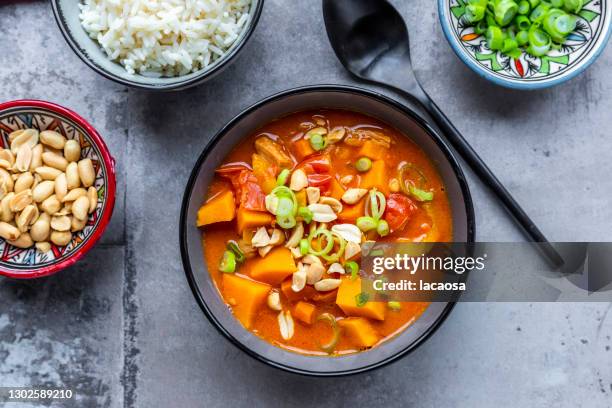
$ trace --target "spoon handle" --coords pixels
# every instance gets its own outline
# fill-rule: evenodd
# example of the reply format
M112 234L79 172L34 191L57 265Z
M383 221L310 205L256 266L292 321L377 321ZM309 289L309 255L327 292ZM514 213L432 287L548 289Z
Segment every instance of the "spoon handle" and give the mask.
M555 268L562 266L564 262L562 258L556 250L509 192L497 178L478 154L465 139L446 116L427 94L426 99L418 98L423 106L434 119L436 123L444 133L447 139L484 183L496 194L510 213L523 228L530 238L535 242L540 243L539 248Z

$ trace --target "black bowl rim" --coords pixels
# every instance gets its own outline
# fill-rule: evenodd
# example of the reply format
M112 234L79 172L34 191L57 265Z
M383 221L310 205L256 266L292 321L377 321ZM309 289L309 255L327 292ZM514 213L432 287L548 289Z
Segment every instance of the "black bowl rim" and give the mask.
M384 366L399 359L415 349L431 336L441 325L449 315L456 302L449 302L435 322L415 341L399 352L376 363L356 369L330 372L310 371L299 369L270 360L258 354L245 346L230 334L220 323L209 309L197 287L194 274L190 265L186 234L187 227L186 223L188 206L200 168L211 150L229 129L249 114L270 102L286 97L303 93L318 92L342 92L358 94L376 99L381 102L386 103L408 115L430 135L445 155L454 172L464 197L464 203L466 207L468 242L474 242L475 236L475 217L473 203L467 180L460 165L453 152L435 129L412 109L382 94L354 86L338 85L314 85L294 88L274 94L259 101L239 113L217 132L207 144L195 163L186 186L181 206L179 233L180 247L182 262L188 283L197 302L208 319L217 330L234 345L251 357L270 366L289 372L302 375L317 377L340 377L370 371Z
M173 91L182 90L202 83L218 74L231 63L243 48L250 38L258 24L263 8L265 0L259 0L253 14L252 20L246 30L245 34L231 51L223 57L219 63L209 70L204 70L201 74L189 79L169 84L155 85L141 83L124 79L105 70L86 56L70 33L65 22L65 18L58 5L58 0L51 0L51 5L56 22L64 38L72 50L86 65L99 74L106 78L123 85L138 89L153 91Z

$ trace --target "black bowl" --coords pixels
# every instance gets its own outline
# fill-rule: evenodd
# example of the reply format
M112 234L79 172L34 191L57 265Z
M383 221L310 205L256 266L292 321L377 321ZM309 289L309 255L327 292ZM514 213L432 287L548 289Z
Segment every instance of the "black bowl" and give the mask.
M473 242L475 231L474 211L468 186L462 170L450 149L433 128L410 109L382 95L358 88L341 86L311 86L291 90L274 95L250 107L233 119L210 141L197 161L189 179L183 199L180 223L180 240L182 260L188 281L198 303L212 324L230 341L251 356L267 364L287 371L314 376L335 376L353 374L377 368L397 359L414 349L426 339L439 327L453 307L454 303L432 303L420 318L404 331L370 350L345 356L327 357L302 355L276 347L245 329L234 317L223 301L208 272L201 245L201 232L196 226L196 214L214 174L215 170L237 143L270 121L294 112L322 108L336 108L360 112L377 118L393 126L405 134L421 147L435 164L444 181L451 206L455 241L460 242Z

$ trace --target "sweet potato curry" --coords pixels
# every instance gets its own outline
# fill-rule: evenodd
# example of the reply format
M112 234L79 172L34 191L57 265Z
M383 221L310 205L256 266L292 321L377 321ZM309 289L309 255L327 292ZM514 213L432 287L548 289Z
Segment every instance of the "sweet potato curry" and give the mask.
M338 110L322 110L296 113L269 123L237 146L217 170L206 201L198 212L197 225L203 229L203 244L208 268L225 302L245 328L277 346L304 354L340 355L371 348L404 329L417 319L427 307L427 303L373 302L361 289L359 262L362 244L368 240L453 241L450 209L442 181L434 166L419 147L395 129L363 114Z

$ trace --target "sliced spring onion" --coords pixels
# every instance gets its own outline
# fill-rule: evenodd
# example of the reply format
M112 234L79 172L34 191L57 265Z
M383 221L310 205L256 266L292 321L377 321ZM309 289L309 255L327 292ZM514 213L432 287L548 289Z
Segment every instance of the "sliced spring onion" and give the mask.
M525 30L517 32L516 37L515 37L520 47L521 46L526 45L529 41L529 35L528 31L523 31Z
M465 18L471 23L475 23L480 21L484 19L485 15L486 7L479 5L475 5L469 4L471 5L466 6L465 13Z
M387 304L390 310L391 309L393 311L397 311L401 310L401 303L397 301L389 301Z
M430 191L426 191L418 188L414 186L410 185L409 188L410 195L414 197L417 200L422 202L431 201L432 201L434 197L434 193Z
M377 227L377 229L376 229L379 236L383 237L389 234L390 233L390 229L388 224L387 221L383 220L379 220Z
M518 42L513 38L506 38L504 41L504 45L501 52L508 53L518 48Z
M366 216L371 217L377 220L381 218L386 208L386 199L383 193L376 190L377 189L372 189L369 193L369 206L366 204L365 212Z
M487 44L490 49L495 51L500 50L503 46L504 36L503 32L499 27L495 26L488 26L486 33L486 38Z
M564 3L564 0L549 0L552 6L552 7L559 8L563 7Z
M234 253L237 263L241 263L245 262L246 258L246 257L240 248L237 242L233 240L229 240L226 245L226 249Z
M519 2L518 7L518 14L523 15L524 15L528 14L531 9L531 7L529 1L525 0L523 0Z
M582 0L564 0L563 8L568 12L570 13L577 14L581 11L584 5L584 1Z
M225 250L219 264L219 270L224 273L234 273L236 269L236 257L234 253L229 250Z
M287 169L283 169L279 174L276 182L277 186L283 186L286 184L290 174L290 170Z
M333 235L335 240L338 244L338 249L336 252L329 254L323 254L322 257L324 259L329 263L337 262L343 254L346 247L347 241L334 231L332 231L332 235Z
M316 151L318 151L323 150L326 146L326 141L323 135L316 133L315 133L311 135L310 140L311 147Z
M558 43L562 43L565 39L565 37L575 29L577 20L576 18L559 10L561 14L551 11L544 20L543 23L544 30L551 36L552 40Z
M299 245L300 252L303 256L304 255L308 254L310 248L309 241L305 238L300 240Z
M529 29L531 25L531 22L528 17L524 15L521 15L516 17L515 22L517 27L520 31Z
M497 0L494 9L494 13L496 22L502 27L508 25L514 18L518 11L518 7L517 3L513 0Z
M333 249L334 243L332 232L324 228L319 228L310 234L308 238L309 242L316 238L319 245L319 250L315 250L311 243L309 246L309 252L314 255L319 256L325 255L329 253Z
M355 296L355 300L357 307L363 307L368 302L369 298L369 294L365 292L361 292Z
M372 164L371 160L367 157L360 157L355 163L355 167L357 171L362 172L366 172L370 170L372 166Z
M529 32L529 45L527 49L527 52L534 56L542 56L546 54L550 49L551 45L551 38L547 33L542 30L532 28Z
M366 216L362 216L357 219L356 222L357 227L363 232L367 232L376 229L378 224L378 221L372 217Z
M474 27L474 32L481 35L485 33L487 29L487 24L485 20L480 20Z
M309 208L305 207L299 207L297 215L302 218L302 220L308 224L312 221L313 215L313 213Z
M345 272L351 276L351 280L355 280L357 277L359 272L359 268L358 264L354 261L346 261L344 265Z
M546 3L542 3L537 6L538 7L533 8L533 9L530 15L530 19L532 23L542 21L542 20L550 9L550 4Z
M332 353L334 350L340 338L340 330L337 324L336 319L331 313L323 313L317 317L317 321L324 321L329 323L332 329L332 337L330 341L324 344L318 345L322 350L328 353Z
M278 203L276 211L276 221L278 225L285 229L293 228L296 225L296 221L295 217L298 210L297 205L297 199L292 190L283 185L284 186L278 186L272 190L270 194L275 195L278 199Z
M541 0L528 0L531 8L532 9L536 7L540 4Z

